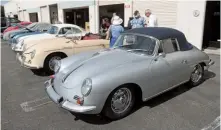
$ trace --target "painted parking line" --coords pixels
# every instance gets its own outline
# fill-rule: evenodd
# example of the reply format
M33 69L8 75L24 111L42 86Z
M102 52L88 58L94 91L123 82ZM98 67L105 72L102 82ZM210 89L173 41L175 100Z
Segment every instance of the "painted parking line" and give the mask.
M48 98L50 97L42 97L44 98L40 98L33 100L24 102L20 104L21 108L26 112L30 112L35 110L41 108L46 105L52 103L52 101Z
M218 117L211 123L207 126L202 129L203 130L214 130L220 126L220 116Z

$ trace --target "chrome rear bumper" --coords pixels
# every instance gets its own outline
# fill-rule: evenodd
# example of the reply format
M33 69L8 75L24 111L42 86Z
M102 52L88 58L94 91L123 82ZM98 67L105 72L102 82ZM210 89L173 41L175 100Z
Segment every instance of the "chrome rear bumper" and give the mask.
M46 92L52 101L54 102L63 108L70 111L78 113L82 113L86 114L91 112L92 111L96 109L96 106L82 106L71 102L65 99L63 99L63 97L57 94L54 89L51 83L51 80L47 80L49 81L46 81L44 85L45 85L45 88Z

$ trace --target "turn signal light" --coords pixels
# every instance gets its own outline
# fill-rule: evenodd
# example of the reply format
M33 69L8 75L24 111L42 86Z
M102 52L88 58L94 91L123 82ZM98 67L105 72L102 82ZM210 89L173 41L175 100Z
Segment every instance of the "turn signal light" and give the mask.
M80 99L77 99L77 104L82 105L83 105L84 100L82 98L78 98Z
M49 77L53 79L53 78L56 76L53 75L49 76Z

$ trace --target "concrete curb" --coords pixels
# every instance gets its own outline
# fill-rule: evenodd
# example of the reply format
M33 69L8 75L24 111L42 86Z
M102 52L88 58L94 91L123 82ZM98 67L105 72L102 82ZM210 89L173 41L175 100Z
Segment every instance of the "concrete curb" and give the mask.
M220 49L216 50L209 50L205 49L204 52L208 54L211 54L220 55Z

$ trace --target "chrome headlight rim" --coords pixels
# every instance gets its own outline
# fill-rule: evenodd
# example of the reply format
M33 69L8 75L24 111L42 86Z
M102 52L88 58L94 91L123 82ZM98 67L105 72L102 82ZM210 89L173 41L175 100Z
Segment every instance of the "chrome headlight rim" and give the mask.
M17 43L19 44L20 42L21 48L24 44L24 40L21 41Z
M82 95L85 97L89 95L92 89L92 80L90 78L86 78L83 82L82 84L81 91Z
M31 53L31 59L33 59L36 53L36 50L33 50Z
M25 51L26 50L27 44L23 44L19 47Z
M56 60L52 61L54 62L54 73L58 73L61 67L61 60Z

